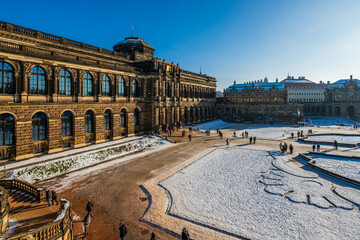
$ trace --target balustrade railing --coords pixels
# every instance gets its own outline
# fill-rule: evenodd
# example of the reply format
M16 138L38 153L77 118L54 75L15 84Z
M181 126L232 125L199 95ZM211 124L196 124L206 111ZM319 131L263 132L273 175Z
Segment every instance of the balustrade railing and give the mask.
M59 239L68 240L72 240L73 238L72 216L71 215L71 203L64 199L61 199L61 207L59 215L57 219L53 222L41 227L32 230L27 232L18 234L14 236L4 238L4 240L21 240L25 239L40 240L55 240Z
M46 191L41 188L38 188L35 186L29 183L16 179L12 179L8 180L0 180L0 186L4 187L6 189L13 189L26 193L35 197L38 202L42 202L46 201L46 197L45 192Z

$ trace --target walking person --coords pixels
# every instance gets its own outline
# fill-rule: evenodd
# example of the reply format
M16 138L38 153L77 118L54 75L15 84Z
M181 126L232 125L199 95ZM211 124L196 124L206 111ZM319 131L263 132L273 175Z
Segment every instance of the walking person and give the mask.
M154 232L152 232L150 240L156 240L156 236Z
M92 218L93 216L92 210L94 205L89 199L88 202L86 206L86 211L89 212L87 213L91 215Z
M289 146L290 154L293 154L293 147L291 143Z
M182 231L181 239L184 240L189 240L190 238L188 231L185 227L184 227Z
M52 206L51 205L52 194L50 190L47 190L46 193L46 197L48 204L48 206Z
M253 144L257 143L256 142L256 136L254 136L253 139Z
M292 140L294 137L294 133L292 131L291 136Z
M317 152L320 152L320 144L317 144Z
M315 152L315 150L316 146L314 144L312 147L313 152Z
M281 153L282 151L283 148L281 147L283 146L281 142L280 142L279 146Z
M242 138L244 138L244 134L245 135L243 131L242 133Z
M249 139L251 145L252 143L253 138L251 137Z
M233 136L236 137L236 132L235 133L234 131Z
M192 138L192 135L190 133L188 137L190 142L191 142Z
M54 200L56 203L56 205L60 205L58 203L57 197L57 193L53 190L51 191L52 193L52 205L54 205Z
M337 150L338 150L338 144L336 140L334 140L334 149Z
M119 227L120 235L120 239L122 240L126 240L127 229L126 228L125 224L122 222L121 221Z
M226 145L229 146L229 139L227 137L226 141Z

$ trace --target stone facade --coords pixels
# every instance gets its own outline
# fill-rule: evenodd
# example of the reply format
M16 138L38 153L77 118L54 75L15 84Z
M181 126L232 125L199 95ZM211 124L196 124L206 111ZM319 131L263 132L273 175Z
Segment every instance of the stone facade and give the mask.
M305 104L304 109L306 115L311 116L328 116L345 117L349 117L355 120L360 121L360 79L353 79L351 75L349 79L341 79L334 83L330 85L326 88L325 97L325 101L320 104Z
M179 66L154 57L154 49L140 38L134 37L127 38L114 46L114 51L109 50L0 21L0 104L0 122L1 126L0 159L23 159L46 153L51 153L116 139L152 130L156 128L178 124L188 124L213 119L215 114L215 102L216 78L183 70Z
M263 81L258 81L241 84L237 84L235 83L224 91L224 96L223 103L217 104L217 115L223 119L228 121L243 122L247 121L258 122L296 122L301 118L302 108L302 104L292 104L288 103L288 93L284 85L277 82L270 82L266 79Z

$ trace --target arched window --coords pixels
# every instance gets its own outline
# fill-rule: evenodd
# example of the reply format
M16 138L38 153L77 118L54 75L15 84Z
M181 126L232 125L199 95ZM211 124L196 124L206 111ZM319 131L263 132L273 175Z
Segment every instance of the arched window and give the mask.
M32 139L33 141L44 140L46 139L47 118L44 112L39 112L35 114L34 114L32 118Z
M72 119L73 117L71 112L69 111L65 111L61 116L61 135L64 136L71 136L72 134Z
M104 130L111 130L111 110L107 109L104 113Z
M93 111L89 110L87 112L86 110L85 117L85 133L93 133L94 119L94 115Z
M138 84L136 79L133 79L132 82L132 95L133 97L137 97L138 95Z
M0 62L0 93L4 94L13 94L14 92L14 87L13 70L11 66L7 63L3 62Z
M122 109L120 115L120 126L121 128L125 128L126 126L126 110L124 109Z
M136 107L134 110L134 126L138 126L139 124L139 111Z
M102 95L105 96L110 96L110 80L108 76L104 75L103 77L102 84Z
M89 73L85 73L83 77L83 84L82 82L83 89L82 87L83 91L83 96L92 96L93 94L93 81L92 77Z
M45 73L41 67L36 67L38 66L31 68L30 87L30 94L34 94L45 95L46 93Z
M70 96L72 94L71 89L71 76L69 72L65 70L64 70L60 72L59 89L59 94L62 95L66 95Z
M15 124L14 117L11 115L6 113L0 115L0 146L9 145L13 145L14 143L14 134Z
M125 82L123 78L121 78L119 79L118 90L118 96L122 97L125 96Z

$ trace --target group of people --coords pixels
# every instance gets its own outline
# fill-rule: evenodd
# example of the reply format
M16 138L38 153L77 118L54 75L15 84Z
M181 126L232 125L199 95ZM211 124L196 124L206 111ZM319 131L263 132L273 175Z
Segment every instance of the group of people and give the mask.
M297 138L304 137L303 130L297 132L297 137L299 137Z
M244 137L248 138L248 133L249 132L246 131L242 132L242 138L246 138Z
M250 144L253 144L251 143L255 144L256 142L256 136L252 137L250 137L249 140Z
M356 126L355 124L353 127L354 130L357 130L358 128L357 124Z
M315 145L315 143L312 147L313 152L315 152L315 147L317 150L317 152L320 152L320 144Z
M48 206L54 205L54 203L55 201L57 206L58 204L58 200L57 193L53 190L49 191L51 190L47 190L46 193L46 197L48 204Z
M287 152L289 148L290 154L294 154L293 153L294 148L292 144L289 144L289 147L286 142L284 143L280 143L279 145L280 149L280 152L283 154L287 153Z

